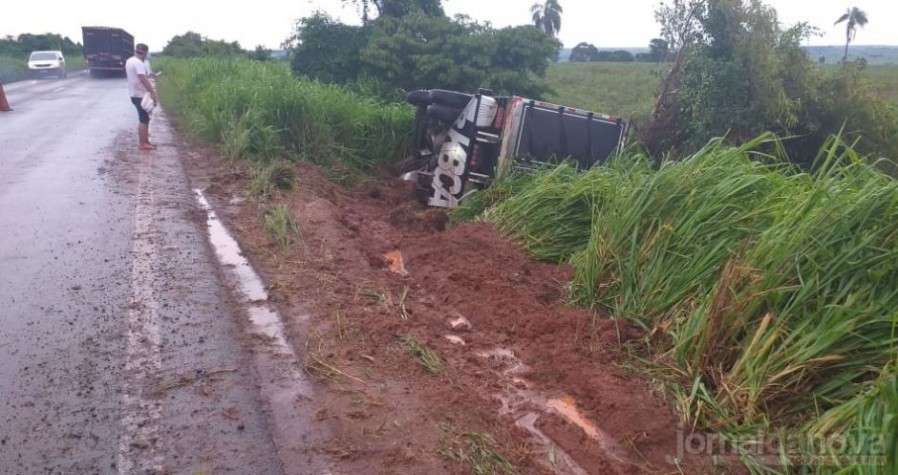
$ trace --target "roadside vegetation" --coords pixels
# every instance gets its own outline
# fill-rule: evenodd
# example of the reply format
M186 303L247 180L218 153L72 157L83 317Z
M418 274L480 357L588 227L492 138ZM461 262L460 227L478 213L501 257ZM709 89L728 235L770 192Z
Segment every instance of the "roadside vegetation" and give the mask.
M868 66L857 60L830 67L808 58L799 45L809 32L804 26L781 30L774 11L749 1L680 0L658 10L671 62L548 64L556 27L546 28L543 4L537 26L495 32L488 27L444 18L438 1L404 2L421 8L390 10L391 2L376 2L379 18L371 20L366 1L362 26L345 25L322 15L301 19L292 40L292 63L258 62L230 52L217 59L160 59L162 100L187 132L218 145L223 156L262 164L253 186L259 196L277 195L279 172L267 165L282 159L318 163L336 179L406 158L414 110L402 101L404 89L436 87L471 90L479 85L635 119L636 141L607 165L582 172L567 164L529 174L506 173L488 189L470 194L454 213L458 218L488 220L537 258L570 265L575 270L568 301L641 327L647 337L633 351L669 390L685 423L694 430L717 434L753 473L898 474L898 301L898 186L892 177L898 157L897 66ZM398 343L430 373L442 372L440 358L407 334ZM468 453L490 454L472 445L480 436L462 441L442 455L478 465ZM526 75L510 74L518 63L500 61L508 44L520 44ZM271 233L289 237L289 222L271 215ZM421 34L424 30L442 32L439 39ZM758 452L775 457L763 465Z
M16 37L10 37L0 38L0 83L8 83L28 79L27 62L31 52L43 50L61 50L65 57L68 71L76 71L84 69L83 53L81 44L75 42L68 37L63 37L57 34L48 33L46 34L23 34Z
M189 132L200 138L219 144L224 155L229 158L268 161L281 157L291 160L305 160L332 169L370 170L374 166L406 156L414 111L408 105L383 103L376 98L361 95L341 86L297 79L284 63L253 61L242 56L228 59L159 59L157 67L165 71L160 89L165 106L181 117L180 123Z
M819 152L816 174L801 172L780 155L758 153L759 149L778 144L773 136L762 136L736 148L716 140L686 159L654 169L649 156L633 152L583 174L566 165L529 175L514 175L495 187L507 193L484 195L493 202L481 214L539 258L570 264L575 270L570 300L641 326L649 337L645 342L658 356L650 362L670 381L684 420L691 426L719 432L752 464L750 437L768 433L789 436L785 442L802 446L808 456L820 456L819 448L802 445L840 438L853 445L851 455L879 456L893 464L898 456L895 436L898 429L898 399L895 392L898 370L898 292L898 244L898 185L835 137ZM864 471L864 465L834 462L813 473L893 473ZM469 207L483 206L483 195L469 200Z

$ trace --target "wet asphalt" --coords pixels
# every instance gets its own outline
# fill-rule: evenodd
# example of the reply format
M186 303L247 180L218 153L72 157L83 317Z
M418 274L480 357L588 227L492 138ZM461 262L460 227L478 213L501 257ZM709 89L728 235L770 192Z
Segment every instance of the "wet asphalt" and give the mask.
M222 283L221 270L207 241L203 213L198 208L180 162L180 148L165 117L154 118L150 136L160 149L149 153L136 150L136 115L123 79L90 79L82 73L63 80L24 81L3 86L14 112L0 113L0 474L70 474L207 473L280 474L285 472L272 439L268 405L259 394L259 377L248 353L253 341L245 331L245 318ZM296 466L286 472L302 473Z

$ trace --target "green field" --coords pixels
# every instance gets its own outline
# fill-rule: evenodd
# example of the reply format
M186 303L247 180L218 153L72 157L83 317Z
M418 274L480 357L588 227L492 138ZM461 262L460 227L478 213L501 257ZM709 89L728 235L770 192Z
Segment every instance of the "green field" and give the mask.
M558 63L551 66L547 73L547 79L554 92L546 96L546 100L559 104L639 120L648 117L660 79L661 71L665 70L665 66L652 63Z
M876 86L879 94L884 100L898 107L898 65L886 65L884 66L872 66L867 68L867 73Z
M662 72L666 72L667 65L650 63L559 63L551 65L547 73L548 82L554 91L544 99L550 102L633 119L640 122L647 118L651 110ZM875 85L880 96L886 101L898 106L898 65L878 65L867 67L866 72ZM824 66L824 68L833 68L836 66Z

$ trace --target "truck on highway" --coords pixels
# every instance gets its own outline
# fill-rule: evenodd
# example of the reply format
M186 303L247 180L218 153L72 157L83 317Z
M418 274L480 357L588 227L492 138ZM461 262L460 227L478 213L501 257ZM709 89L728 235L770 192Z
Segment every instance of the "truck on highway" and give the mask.
M96 77L103 74L110 74L123 75L125 71L125 62L134 52L134 41L133 36L123 29L108 27L82 27L85 64L91 77Z

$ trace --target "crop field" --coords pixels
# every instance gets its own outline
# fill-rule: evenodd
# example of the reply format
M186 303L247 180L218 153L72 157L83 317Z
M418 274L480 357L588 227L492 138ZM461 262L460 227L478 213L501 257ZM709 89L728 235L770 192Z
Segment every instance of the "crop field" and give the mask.
M880 96L886 101L898 107L898 65L885 65L883 66L871 66L866 69L868 75L875 85Z
M552 65L547 72L547 78L554 92L546 97L548 101L563 105L639 120L647 118L652 107L661 76L666 66L652 63L561 63Z
M633 119L640 122L647 118L651 110L662 74L667 72L667 65L650 63L558 63L551 66L546 74L554 92L546 97L548 101L560 104ZM873 82L878 94L886 101L898 107L898 65L877 65L866 67L866 73ZM824 66L826 70L835 66Z

